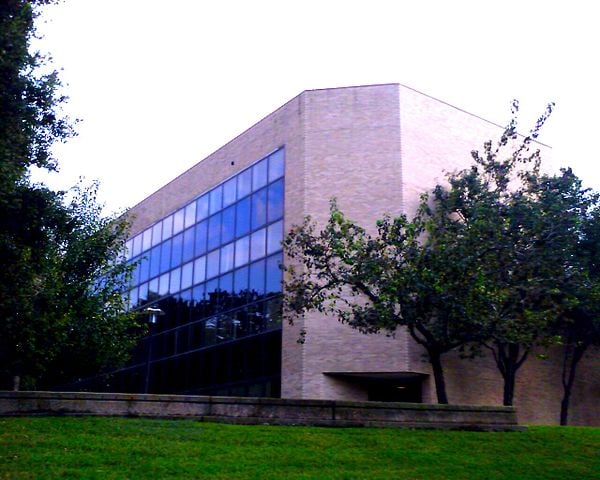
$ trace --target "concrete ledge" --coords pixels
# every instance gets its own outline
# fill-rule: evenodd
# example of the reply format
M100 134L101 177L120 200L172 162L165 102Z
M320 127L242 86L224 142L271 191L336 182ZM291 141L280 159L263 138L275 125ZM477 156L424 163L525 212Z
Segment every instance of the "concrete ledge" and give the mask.
M47 415L82 415L181 418L191 418L203 421L249 424L308 425L339 427L388 427L484 430L523 430L517 423L514 407L493 406L472 406L378 402L360 402L321 400L173 395L54 392L18 392L0 391L0 416Z

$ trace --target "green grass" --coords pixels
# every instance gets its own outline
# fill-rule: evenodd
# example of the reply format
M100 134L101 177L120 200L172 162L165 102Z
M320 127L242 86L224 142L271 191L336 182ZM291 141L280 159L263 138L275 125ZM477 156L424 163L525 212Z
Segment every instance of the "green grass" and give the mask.
M600 428L533 427L524 432L472 432L360 428L340 429L304 427L247 426L201 423L192 421L78 417L35 417L31 418L0 418L0 479L177 479L206 478L231 479L306 479L562 479L600 479Z

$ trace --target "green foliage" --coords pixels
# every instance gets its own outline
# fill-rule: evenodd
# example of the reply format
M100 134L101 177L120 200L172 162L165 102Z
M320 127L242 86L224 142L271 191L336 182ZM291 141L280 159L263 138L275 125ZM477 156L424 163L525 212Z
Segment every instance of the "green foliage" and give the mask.
M56 72L40 73L49 70L48 60L40 54L30 52L30 43L35 34L34 22L41 6L54 2L50 0L8 0L0 3L0 253L0 384L5 388L13 377L16 388L20 378L24 387L46 386L82 375L95 373L102 367L120 365L138 337L137 321L125 311L121 292L129 279L129 269L121 255L127 231L127 224L122 218L103 218L96 197L96 184L87 190L77 187L68 193L52 191L42 185L31 184L28 171L32 166L56 170L56 162L51 153L51 146L58 141L63 141L74 133L69 119L60 114L60 107L66 98L59 93L60 83Z
M576 478L581 480L597 478L600 470L600 428L531 427L524 432L470 432L403 429L339 428L223 425L184 420L49 417L45 418L0 418L0 478L20 479L25 478L145 479L149 478L172 479L206 478L215 479L383 479L400 478L442 480L455 479L551 479Z

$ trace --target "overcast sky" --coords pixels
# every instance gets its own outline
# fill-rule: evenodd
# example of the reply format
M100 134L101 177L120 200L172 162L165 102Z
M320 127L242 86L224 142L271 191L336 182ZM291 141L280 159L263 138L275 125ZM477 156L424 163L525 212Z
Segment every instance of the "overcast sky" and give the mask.
M56 68L63 68L62 77L70 101L66 109L69 115L81 119L77 137L55 149L62 172L40 177L54 188L69 188L80 176L101 181L100 197L110 211L131 207L305 89L399 82L502 125L510 119L509 105L513 98L521 99L521 128L526 131L548 102L556 101L557 107L540 139L553 147L554 162L572 167L588 186L600 189L599 155L595 144L600 108L600 75L598 65L600 34L594 1L426 1L376 0L264 1L64 0L60 5L47 7L38 29L45 36L35 46L52 54Z

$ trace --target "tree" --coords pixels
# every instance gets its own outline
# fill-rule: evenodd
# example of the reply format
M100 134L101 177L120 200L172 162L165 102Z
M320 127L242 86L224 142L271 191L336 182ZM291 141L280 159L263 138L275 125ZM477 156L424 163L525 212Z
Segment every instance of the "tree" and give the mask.
M375 333L383 331L392 336L398 327L406 327L413 339L424 347L433 369L438 403L448 403L441 356L449 351L475 343L478 338L478 330L471 327L481 306L482 297L479 287L482 279L468 252L469 245L461 234L462 226L440 210L429 208L425 195L418 213L411 222L404 215L393 219L386 217L377 223L377 235L371 236L362 228L345 218L333 201L328 222L323 230L317 233L315 225L308 217L303 225L294 228L284 241L284 251L298 263L288 268L289 277L285 286L284 308L295 317L313 309L333 316L363 333Z
M33 166L56 170L56 161L51 154L52 143L65 140L73 134L71 122L59 113L64 97L59 94L60 83L56 72L40 74L41 67L48 67L47 59L38 53L29 53L30 41L35 35L34 21L42 5L50 4L52 0L8 0L0 4L0 252L0 378L13 379L13 387L19 389L21 382L28 387L49 383L104 366L121 362L137 336L137 320L125 311L122 293L127 284L129 268L121 254L127 232L127 224L123 218L101 216L95 195L95 186L87 190L75 188L70 201L66 192L54 192L42 185L33 184L29 178L29 168Z

